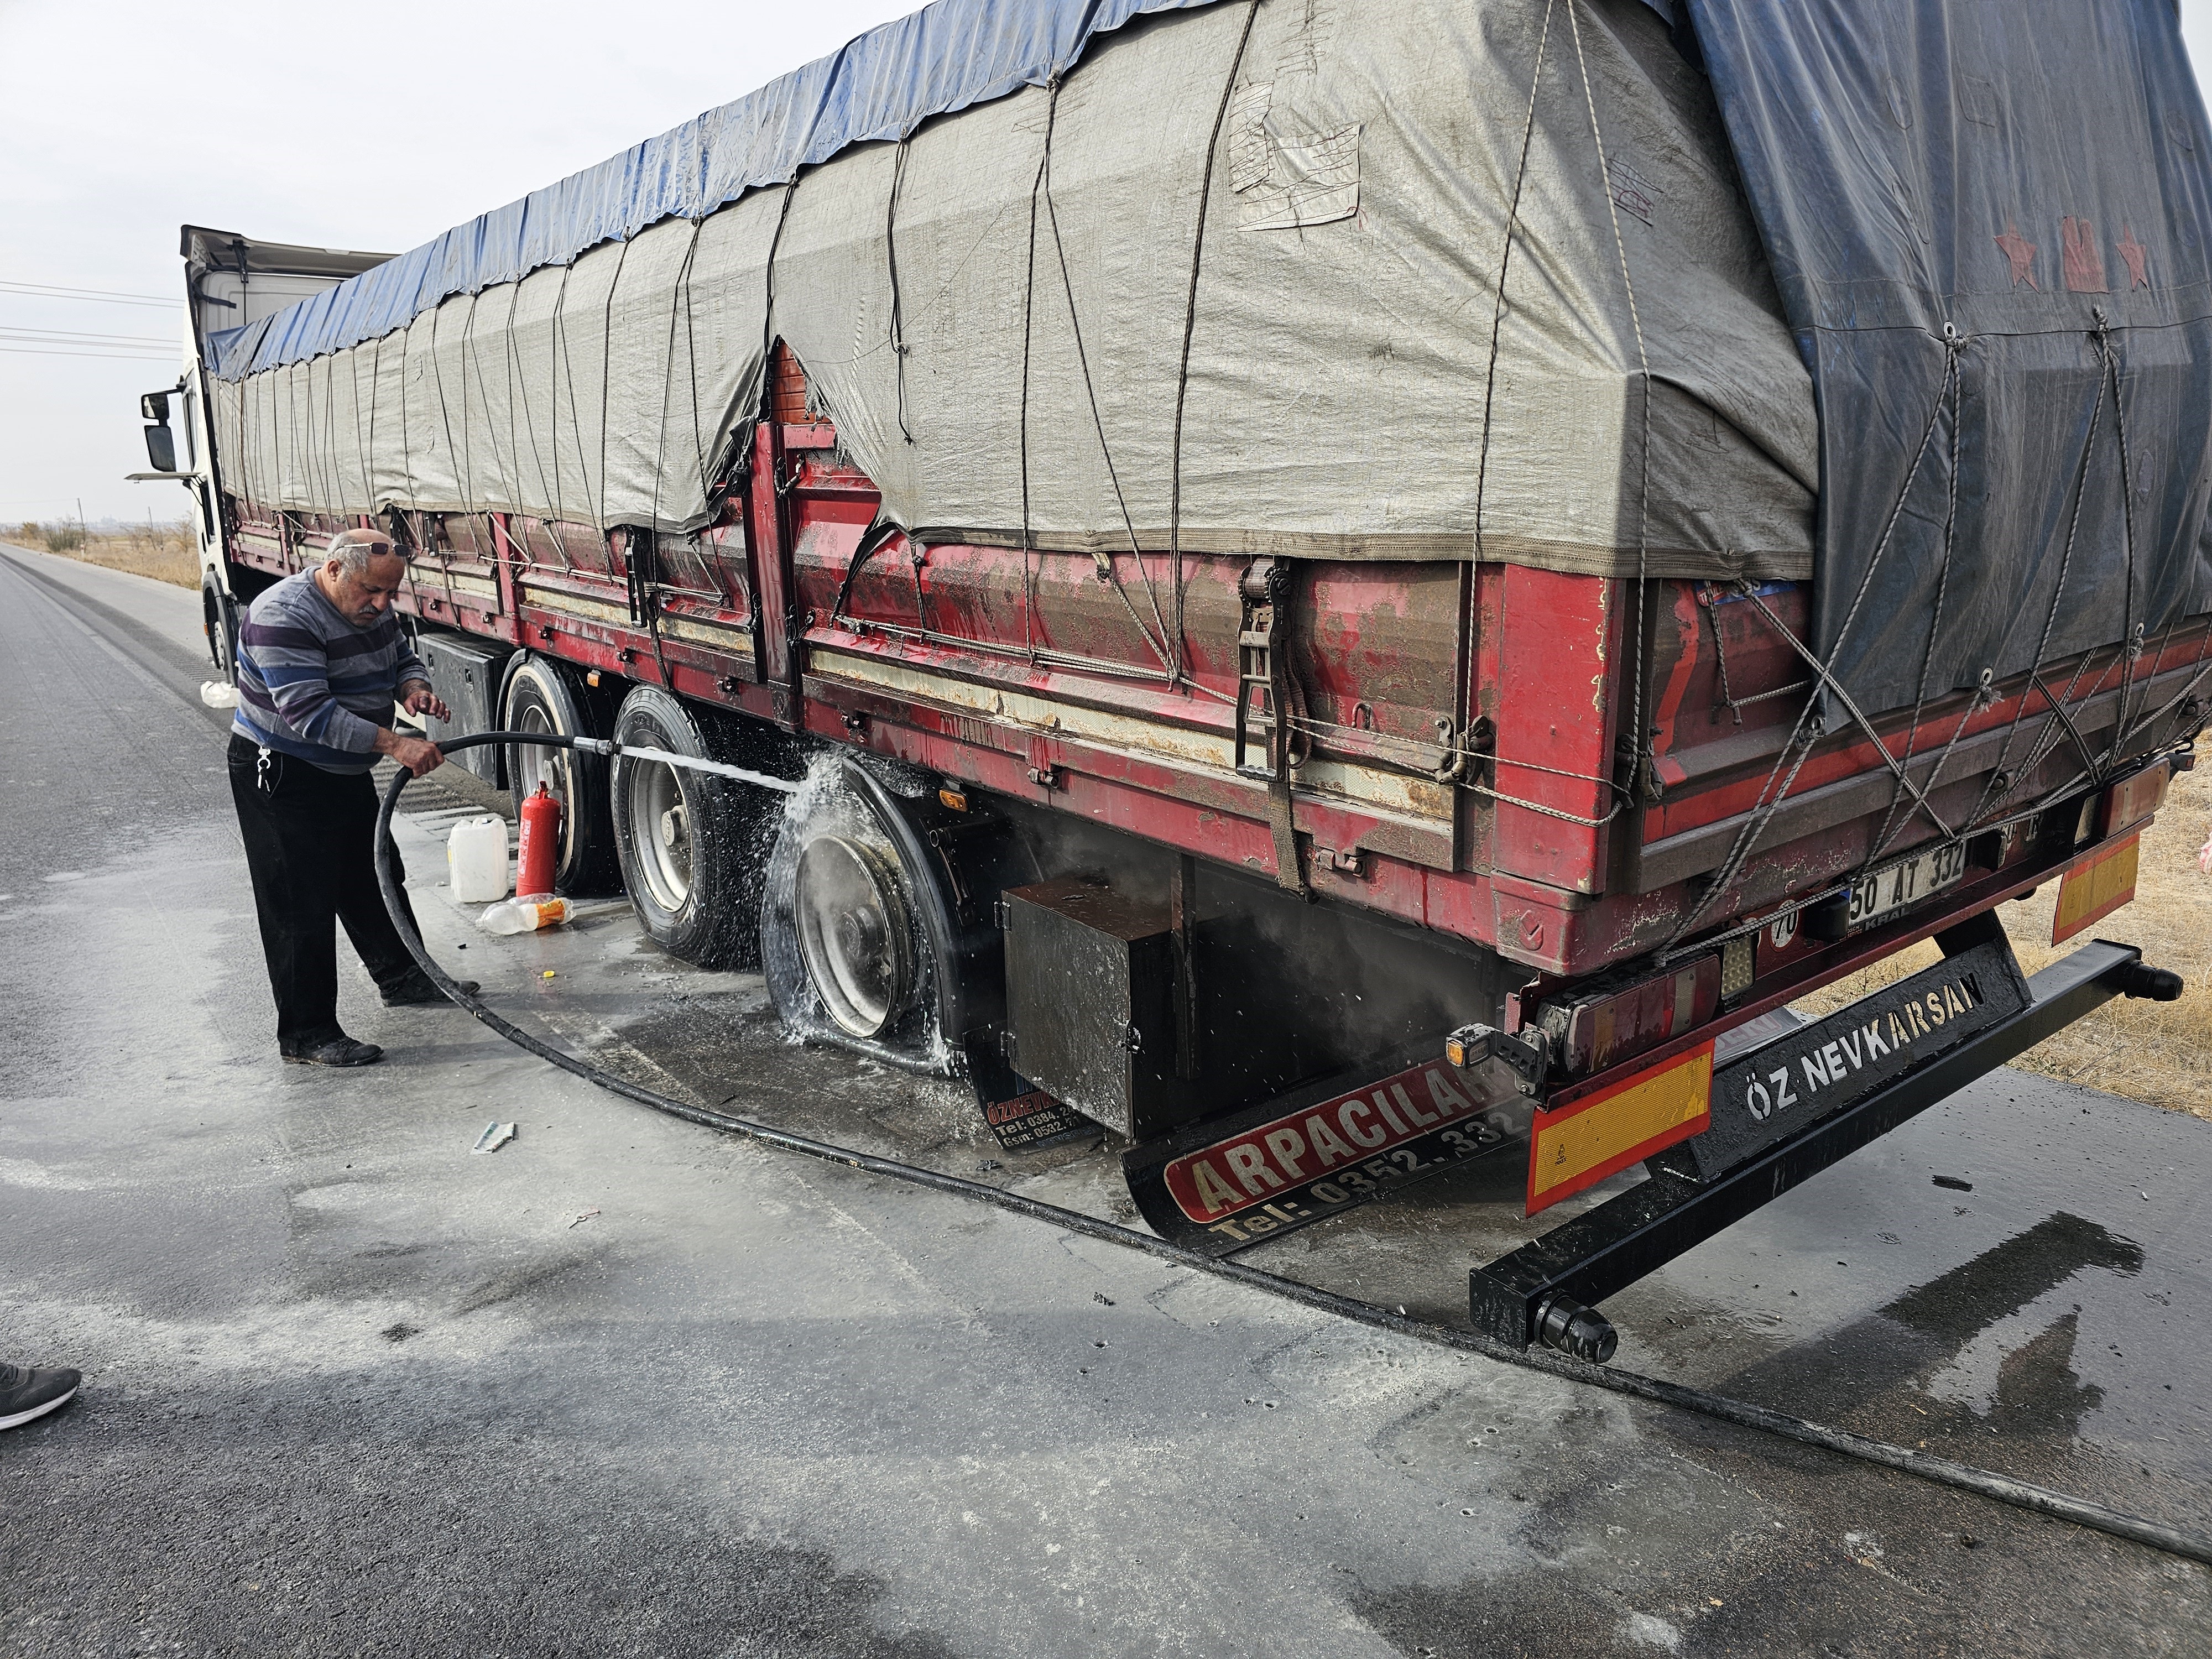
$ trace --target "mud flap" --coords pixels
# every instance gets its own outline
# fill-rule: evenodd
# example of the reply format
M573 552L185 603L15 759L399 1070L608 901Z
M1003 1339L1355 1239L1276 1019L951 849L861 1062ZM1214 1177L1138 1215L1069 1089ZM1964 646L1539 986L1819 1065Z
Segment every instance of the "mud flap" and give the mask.
M1416 1181L1519 1142L1527 1133L1531 1109L1498 1066L1462 1072L1443 1060L1441 1036L1383 1060L1318 1080L1278 1098L1132 1148L1123 1157L1124 1172L1140 1213L1157 1233L1188 1248L1219 1257L1385 1195Z

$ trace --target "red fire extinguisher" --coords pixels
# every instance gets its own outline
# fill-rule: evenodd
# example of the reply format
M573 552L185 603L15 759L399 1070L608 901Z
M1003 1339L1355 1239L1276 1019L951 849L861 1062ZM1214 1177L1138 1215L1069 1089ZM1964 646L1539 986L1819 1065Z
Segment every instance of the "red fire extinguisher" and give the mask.
M534 793L526 798L521 806L515 891L518 896L548 894L552 890L558 850L562 804L549 793L546 783L541 780Z

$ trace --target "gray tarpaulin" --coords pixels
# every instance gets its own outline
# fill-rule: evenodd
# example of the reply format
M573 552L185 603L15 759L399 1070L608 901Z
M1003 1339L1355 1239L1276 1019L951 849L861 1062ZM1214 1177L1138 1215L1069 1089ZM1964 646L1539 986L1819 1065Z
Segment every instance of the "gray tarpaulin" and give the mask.
M862 143L697 217L669 217L514 280L453 294L378 337L277 362L313 336L300 317L224 356L269 364L217 387L229 486L268 504L307 510L513 510L595 523L696 526L709 514L705 484L757 404L765 340L788 341L853 459L883 487L886 515L923 533L1077 549L1165 545L1175 517L1185 549L1358 557L1506 559L1586 573L1807 577L1818 447L1809 376L1790 338L1707 86L1638 0L1235 0L1145 16L1097 40L1057 87L1027 83L919 125L904 142ZM1178 499L1173 436L1187 317L1191 325ZM1212 161L1194 313L1192 252Z

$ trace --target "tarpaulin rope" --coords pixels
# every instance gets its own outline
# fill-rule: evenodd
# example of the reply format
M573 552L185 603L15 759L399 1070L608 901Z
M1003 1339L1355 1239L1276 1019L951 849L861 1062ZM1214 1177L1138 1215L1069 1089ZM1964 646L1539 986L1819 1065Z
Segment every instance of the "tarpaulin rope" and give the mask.
M433 386L448 455L455 468L455 483L465 513L473 513L471 471L467 450L466 326L463 335L462 391L462 443L456 444L438 345L440 332L447 314L447 307L441 306L429 313L431 320L430 356ZM477 296L468 296L469 321L472 324Z
M1217 1258L1143 1231L1012 1190L822 1140L670 1097L568 1053L514 1024L454 981L428 953L392 866L391 823L410 775L398 770L380 800L374 854L379 888L396 930L417 964L449 999L506 1040L599 1088L675 1118L775 1148L984 1205L1139 1253L1176 1267L1243 1286L1313 1311L1425 1344L1717 1420L1838 1454L2138 1543L2182 1558L2212 1565L2212 1539L2054 1489L1820 1424L1764 1406L1635 1372L1590 1364L1540 1348L1517 1350L1473 1331L1417 1318L1229 1259ZM475 745L520 744L613 756L619 744L559 734L494 732L463 738L446 745L448 753Z
M1901 764L1905 772L1910 772L1929 689L1936 647L1948 597L1955 550L1961 428L1961 351L1965 342L1954 325L1946 324L1944 338L1947 349L1946 379L1949 408L1949 447L1945 515L1936 592ZM1899 817L1907 793L1901 776L1863 867L1869 867L1888 848L1893 837L1912 823L1912 814ZM1971 716L1980 705L1978 696L1963 710L1924 785L1924 791L1931 793Z
M656 538L661 530L659 513L665 467L670 388L674 374L676 336L679 313L687 312L689 283L704 221L695 219L672 295L664 361L662 397L653 465L653 489L651 513L653 532ZM695 437L697 427L695 365L693 371L693 398ZM711 502L713 494L705 489L702 477L702 498ZM657 624L654 635L657 658L659 654ZM663 678L666 684L665 665L663 662Z
M1493 318L1484 385L1482 428L1477 458L1474 544L1478 560L1482 555L1487 463L1493 427L1493 405L1511 255L1517 234L1521 204L1533 140L1537 101L1551 23L1557 0L1547 0L1534 64L1532 67L1522 137L1509 205L1493 299Z
M2104 372L2112 381L2115 440L2120 469L2124 565L2124 620L2123 631L2128 665L2112 744L2106 750L2102 762L2107 769L2120 757L2121 738L2128 725L2137 666L2142 653L2142 624L2136 619L2136 555L2132 460L2127 436L2124 390L2118 359L2112 345L2110 326L2101 305L2095 308L2097 329L2094 342Z
M1167 642L1168 624L1161 611L1156 588L1145 560L1104 427L1082 331L1078 306L1058 221L1052 185L1053 127L1048 124L1042 174L1042 195L1067 306L1073 342L1103 460L1136 567L1146 585L1151 608L1160 633L1157 638L1133 605L1109 556L1100 550L1094 555L1101 577L1114 587L1142 637L1174 684L1179 672ZM1056 104L1059 85L1056 81L1052 95Z
M1778 810L1823 732L1819 696L1809 696L1755 797L1753 805L1723 860L1688 912L1676 924L1656 952L1662 965L1672 960L1683 939L1735 880L1766 827ZM1947 375L1931 405L1926 425L1849 610L1837 632L1838 649L1849 636L1871 591L1875 576L1892 545L1908 498L1921 471L1945 407L1955 354L1947 344ZM1813 656L1746 583L1738 589L1755 603L1761 614L1825 684L1829 680L1826 665Z
M896 416L901 433L908 447L915 442L908 420L906 361L908 350L904 342L902 308L895 238L896 219L909 149L909 138L902 137L895 147L892 174L887 196L884 234L886 264L890 301L889 328L890 347L894 361Z
M1632 677L1632 704L1630 751L1634 778L1641 775L1650 756L1650 736L1644 725L1649 539L1649 493L1652 374L1620 222L1620 206L1606 153L1579 23L1579 0L1566 0L1583 93L1598 166L1600 187L1604 192L1638 357L1639 388L1638 499L1637 594Z
M1038 204L1057 112L1059 78L1056 75L1048 84L1045 125L1039 161L1030 194L1023 318L1023 356L1018 428L1021 497L1024 645L1030 665L1036 663L1035 544L1033 526L1030 447L1030 416Z
M2022 692L1995 768L1989 774L1980 797L1966 820L1970 828L1989 811L1999 810L2034 775L2051 750L2060 726L2073 732L2090 776L2098 775L2099 760L2081 741L2061 701L2040 680L2079 541L2081 520L2107 392L2112 391L2117 406L2119 389L2115 366L2100 350L2100 372L2075 476L2066 542L2029 677L2030 687L2040 690L2049 706L2041 730L2031 745L2029 760L2014 773L2011 765L2012 744L2027 711L2027 693ZM2095 650L2082 653L2067 688L2070 698ZM2088 695L2094 696L2110 670L2109 665ZM2128 555L2132 572L2132 542ZM2105 328L2100 315L2100 334Z
M2191 678L2157 710L2145 713L2137 722L2136 730L2147 730L2154 722L2170 718L2187 704L2209 678L2212 678L2212 665L2206 659L2212 655L2212 629L2207 629L2200 641L2200 650Z
M520 412L522 433L527 436L532 461L538 477L538 501L557 501L556 489L547 483L544 453L540 448L535 426L533 399L530 397L526 372L520 361L518 342L520 332L514 313L521 308L525 287L519 283L510 294L508 325L504 331L509 386L510 441L518 481L521 465L521 442L515 435L515 416ZM549 410L556 407L552 382L556 362L550 351L546 354L549 374ZM557 473L557 447L553 452Z
M517 495L520 475L520 453L514 442L511 416L504 448L495 414L492 387L486 375L474 326L477 317L476 302L472 301L471 323L465 341L468 364L472 368L479 396L485 404L485 437L500 485L508 486L505 493ZM505 295L510 323L516 295L512 289ZM483 509L489 527L495 510L493 501L488 500ZM465 428L467 420L465 389ZM508 379L511 399L511 375Z
M690 251L687 256L682 283L688 386L690 390L696 470L704 507L718 521L723 510L717 506L716 472L739 471L735 451L729 453L720 468L711 465L704 447L702 413L700 404L698 358L692 296L696 256L700 233L705 222L703 219L696 222Z
M2112 398L2124 498L2133 472L2119 411L2124 386L2101 309L2091 342L2101 371L2075 471L2067 537L2033 665L2016 702L2002 750L1974 805L1955 828L1937 813L1929 798L1972 715L1996 698L1994 675L1985 671L1924 784L1913 784L1908 769L1928 690L1936 627L1940 623L1953 557L1963 400L1960 359L1970 339L1946 324L1947 372L1919 448L1835 644L1839 652L1865 599L1945 409L1952 412L1948 498L1936 607L1902 763L1891 754L1875 726L1833 676L1746 583L1740 588L1849 714L1897 779L1891 807L1869 854L1850 875L1785 907L1787 914L1849 889L1870 869L1898 832L1897 811L1907 796L1947 842L1975 831L2029 784L2061 740L2070 738L2083 761L2082 770L2044 793L2035 806L2005 821L2016 822L2062 799L2085 780L2094 785L2105 780L2134 734L2124 708L2142 647L2132 630L2081 699L2085 703L2100 695L2113 668L2128 662L2113 741L2100 753L2094 750L2074 718L2073 696L2101 647L2081 653L2063 694L2054 692L2042 674L2080 538L2081 518L2107 394ZM1657 953L1662 963L1672 959L1680 941L1735 879L1820 738L1816 698L1808 700L1723 866ZM2031 692L2047 705L2044 721L2024 763L2014 768L2013 744L2027 714ZM2124 516L2131 624L2135 561L2132 511L2124 500ZM1787 761L1789 773L1770 802L1765 793Z
M592 481L586 476L587 504L593 511L593 526L604 533L609 529L607 453L611 426L610 413L612 360L614 354L611 319L614 305L632 243L626 240L618 246L614 270L608 283L603 310L600 342L602 362L599 436L599 465L596 491L592 488Z
M1724 639L1719 612L1723 599L1718 590L1702 583L1698 595L1698 609L1704 613L1712 634L1718 694L1711 711L1716 719L1722 709L1729 711L1736 727L1743 726L1741 709L1812 689L1818 683L1811 678L1741 697L1735 696L1731 684Z
M1640 419L1638 568L1631 742L1633 776L1641 771L1647 747L1643 714L1648 562L1649 463L1651 374L1616 202L1611 189L1606 155L1576 8L1579 0L1565 0L1583 100L1608 212L1638 361ZM1487 465L1494 423L1494 400L1511 255L1520 233L1520 217L1550 29L1559 0L1547 0L1531 70L1522 133L1493 291L1493 313L1483 395L1482 429L1478 447L1474 533L1474 556L1482 558ZM1503 805L1583 827L1601 828L1625 811L1632 796L1612 778L1587 777L1498 756L1492 763L1498 774L1509 766L1589 781L1613 793L1613 805L1596 817L1513 795L1469 777L1460 779L1460 787Z
M375 342L372 354L369 405L369 438L363 454L365 488L363 512L372 514L375 511L374 471L373 458L376 453L375 437L381 384L381 361L386 337L380 337Z
M370 461L374 448L374 354L372 349L371 404L368 422L369 441L357 446L362 487L361 499L365 511L373 501L374 494ZM356 432L362 428L362 416L360 392L360 353L356 351L348 354Z
M1262 0L1250 0L1218 103L1206 150L1200 179L1176 379L1171 437L1169 532L1175 674L1179 684L1188 679L1188 655L1185 626L1186 583L1180 535L1182 504L1182 445L1186 404L1212 183L1225 119Z
M574 268L573 263L563 266L554 303L551 324L558 354L557 362L551 366L552 384L549 400L554 465L555 522L566 521L558 440L559 382L564 371L568 386L572 431L580 473L585 470L575 396L575 378L568 341L566 295ZM568 559L563 544L561 554L566 564Z

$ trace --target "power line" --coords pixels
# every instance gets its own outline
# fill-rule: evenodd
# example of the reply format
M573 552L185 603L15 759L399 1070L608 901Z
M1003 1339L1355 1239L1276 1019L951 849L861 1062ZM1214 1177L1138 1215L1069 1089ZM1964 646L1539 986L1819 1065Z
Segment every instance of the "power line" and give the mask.
M166 337L144 337L75 331L28 329L0 325L0 337L16 338L40 343L59 343L70 341L86 341L166 345L176 343Z
M184 304L180 299L1 280L0 292L110 303L176 307Z
M106 361L159 362L173 365L179 360L178 356L161 356L118 351L111 353L87 350L48 349L0 343L0 352L15 355L37 355Z

